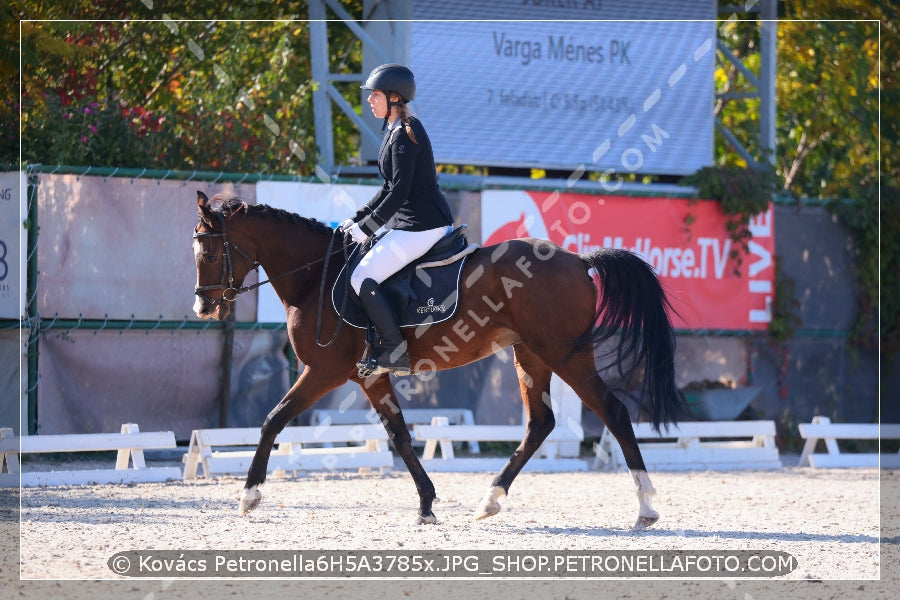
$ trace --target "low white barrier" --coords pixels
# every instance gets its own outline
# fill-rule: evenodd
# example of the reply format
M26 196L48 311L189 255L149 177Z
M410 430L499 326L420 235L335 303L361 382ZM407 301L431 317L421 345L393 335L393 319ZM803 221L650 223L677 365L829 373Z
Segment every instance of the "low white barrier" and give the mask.
M654 431L649 423L632 424L647 469L653 471L765 469L780 469L782 465L774 442L775 426L774 421L714 421L710 422L681 422L677 427L663 428L661 434ZM595 445L598 467L610 470L626 469L621 447L606 428L599 442Z
M383 472L393 467L393 456L388 447L387 433L382 425L323 425L317 426L287 427L276 437L275 446L268 462L268 471L293 471L379 468ZM235 447L257 446L260 434L260 428L232 428L228 429L200 429L192 432L189 448L183 459L184 466L183 480L196 479L200 468L207 477L222 474L247 473L255 451ZM360 444L343 447L324 447L324 444L349 442Z
M181 473L177 467L160 467L148 468L145 463L143 450L176 448L174 432L140 432L137 423L122 424L120 433L12 436L12 429L3 429L0 433L0 447L8 472L0 475L0 487L14 487L20 484L24 487L47 485L68 485L159 482L180 479ZM67 453L117 450L115 469L21 472L19 454L46 453Z
M477 425L450 425L446 417L434 417L431 425L413 425L414 435L417 440L426 442L421 462L426 470L439 472L498 471L506 464L509 458L482 458L456 457L453 448L453 441L521 441L525 434L525 426ZM588 466L586 461L575 458L559 458L558 442L583 441L583 431L565 426L557 426L543 444L540 451L525 465L525 470L540 471L586 471ZM441 450L441 459L434 459L438 445Z
M315 426L324 424L339 425L362 424L379 424L380 420L375 409L350 409L346 410L322 409L314 409L311 414L310 424ZM430 424L435 417L446 417L450 425L474 425L474 418L472 410L459 408L440 408L436 409L402 409L405 422L411 427L417 424L425 425ZM478 441L468 439L468 446L471 454L478 454L480 450Z
M800 436L806 440L801 455L798 466L824 467L879 467L879 461L882 468L900 469L900 453L880 454L876 452L841 452L837 440L861 440L900 439L900 424L854 423L832 423L828 417L818 416L813 418L811 423L802 423L798 425ZM827 453L815 453L816 447L819 440L824 442Z

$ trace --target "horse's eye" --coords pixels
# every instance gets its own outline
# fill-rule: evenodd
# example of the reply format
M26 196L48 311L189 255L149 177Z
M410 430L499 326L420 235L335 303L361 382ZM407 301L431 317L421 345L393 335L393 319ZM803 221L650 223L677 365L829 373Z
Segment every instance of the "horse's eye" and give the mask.
M214 254L204 254L203 257L204 262L209 263L211 264L216 262L218 257Z

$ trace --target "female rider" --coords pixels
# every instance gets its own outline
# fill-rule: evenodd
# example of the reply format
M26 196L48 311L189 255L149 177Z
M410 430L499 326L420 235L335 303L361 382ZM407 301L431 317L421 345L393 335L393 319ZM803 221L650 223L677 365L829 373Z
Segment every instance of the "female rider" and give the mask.
M411 364L394 309L380 286L383 281L426 252L440 239L452 230L453 220L448 202L439 188L431 143L420 121L409 114L407 103L415 98L416 84L413 74L407 67L397 64L385 64L375 68L361 88L370 91L368 102L374 115L384 119L382 131L386 130L379 152L378 165L384 181L382 188L354 217L343 222L340 229L362 245L381 227L389 230L365 255L351 275L350 282L376 331L370 366L374 369L371 374L391 372L401 376L411 373Z

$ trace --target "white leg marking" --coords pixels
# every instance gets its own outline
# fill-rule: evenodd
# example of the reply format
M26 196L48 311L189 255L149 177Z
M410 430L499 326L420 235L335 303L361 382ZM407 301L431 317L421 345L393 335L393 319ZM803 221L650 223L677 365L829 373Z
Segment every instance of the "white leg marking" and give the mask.
M259 486L252 486L252 487L244 489L241 494L239 509L241 515L245 515L258 507L261 501L262 495L257 488Z
M643 528L651 525L657 521L659 517L659 513L652 507L652 498L656 495L656 491L652 484L646 471L642 470L636 470L631 473L635 483L636 491L640 506L639 516L634 528Z
M476 520L480 520L498 513L502 507L497 500L506 496L506 491L500 486L492 486L489 490L478 507L476 514Z

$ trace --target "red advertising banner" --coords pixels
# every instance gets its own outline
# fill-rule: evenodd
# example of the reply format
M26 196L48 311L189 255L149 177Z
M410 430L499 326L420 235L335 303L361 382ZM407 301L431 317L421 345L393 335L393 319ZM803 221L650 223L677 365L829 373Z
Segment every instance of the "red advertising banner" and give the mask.
M637 253L655 269L681 319L674 318L676 328L740 330L765 330L771 320L771 306L774 293L774 215L772 207L751 220L749 226L752 236L748 252L730 239L726 227L726 219L718 202L674 198L609 196L554 192L484 191L482 197L482 238L485 245L519 237L546 238L570 251L585 254L601 247L622 248ZM740 261L730 257L737 250Z

